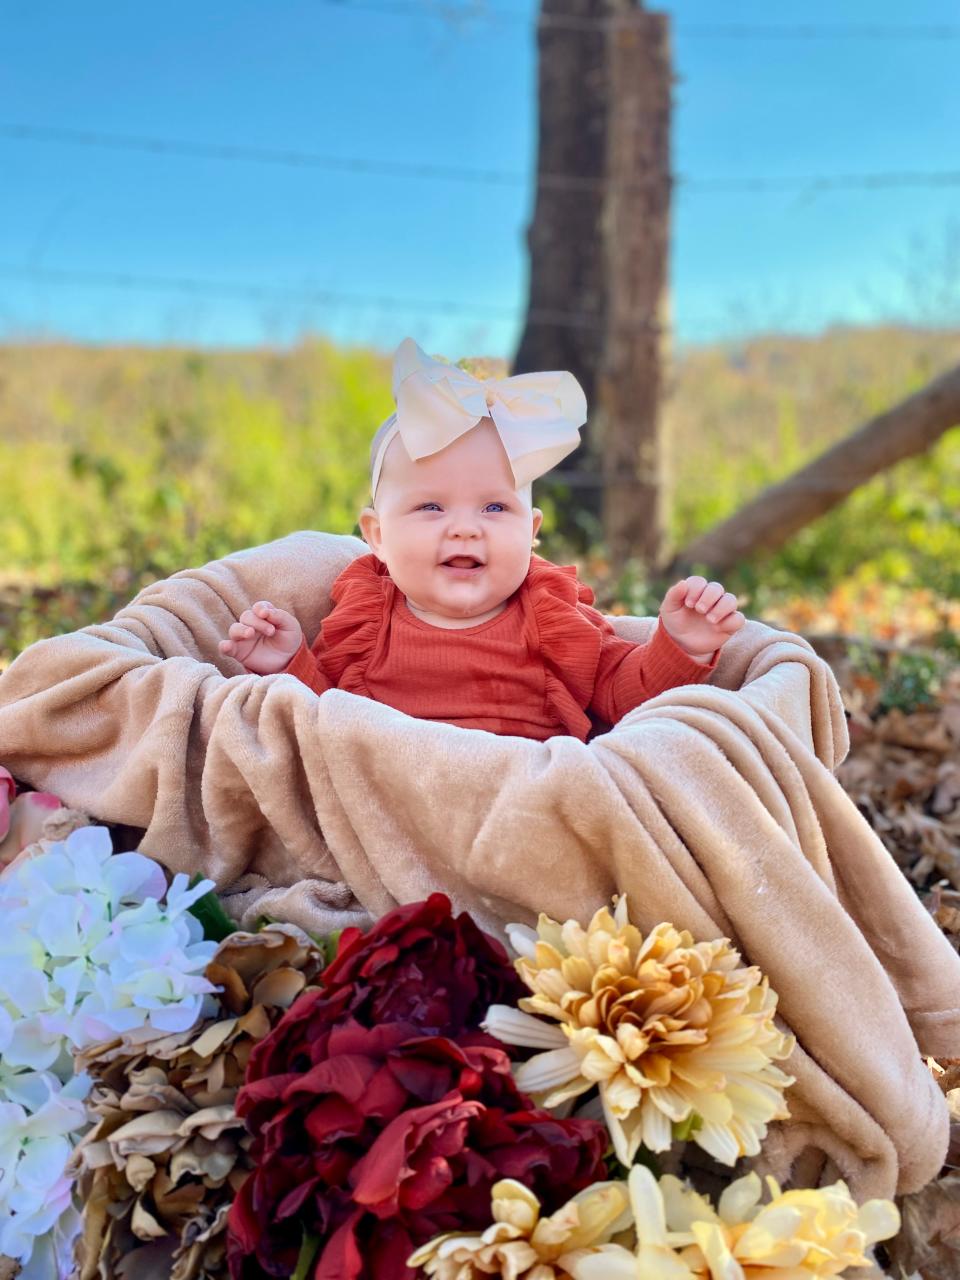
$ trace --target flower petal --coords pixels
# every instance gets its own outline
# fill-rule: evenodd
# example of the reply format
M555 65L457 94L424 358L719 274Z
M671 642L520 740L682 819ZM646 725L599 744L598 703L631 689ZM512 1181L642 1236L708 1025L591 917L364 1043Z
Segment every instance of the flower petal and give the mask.
M486 1031L504 1043L537 1048L550 1048L565 1047L568 1043L567 1037L557 1025L523 1012L511 1006L495 1004L490 1007L481 1025Z
M576 1052L566 1044L565 1047L538 1054L516 1068L515 1077L518 1087L525 1092L540 1093L555 1090L576 1080L579 1075L580 1059ZM590 1087L588 1082L583 1082L583 1089Z

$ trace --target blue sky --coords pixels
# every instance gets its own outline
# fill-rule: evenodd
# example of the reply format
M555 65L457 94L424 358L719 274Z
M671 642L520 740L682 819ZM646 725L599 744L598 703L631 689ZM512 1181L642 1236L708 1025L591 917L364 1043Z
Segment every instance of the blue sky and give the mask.
M243 344L291 341L306 330L389 349L408 332L436 352L510 355L522 316L526 281L524 234L530 211L536 139L534 4L529 0L485 0L479 17L452 23L428 0L351 0L340 5L289 0L167 0L159 6L110 0L67 6L46 0L0 0L0 337L67 335L87 340ZM655 7L671 12L677 75L673 165L679 174L700 179L960 170L960 6L956 0L779 0L675 0ZM773 327L800 331L891 316L924 322L944 317L936 299L960 300L943 277L960 250L960 181L951 185L823 192L725 193L678 189L674 217L671 310L678 338L687 342ZM316 153L337 157L508 172L521 180L497 185L158 154L9 136L10 125ZM912 27L952 25L954 39L838 33L807 38L765 34L758 26ZM742 24L754 30L731 39L710 35L703 26ZM220 296L215 286L259 287L260 296ZM310 289L335 296L319 303L299 296ZM922 279L918 293L904 287L911 271Z

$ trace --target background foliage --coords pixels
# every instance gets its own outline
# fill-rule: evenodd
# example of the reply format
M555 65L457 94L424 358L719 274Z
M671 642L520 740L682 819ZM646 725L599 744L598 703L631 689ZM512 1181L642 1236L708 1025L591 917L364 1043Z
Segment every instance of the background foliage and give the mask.
M209 352L173 348L89 347L60 343L0 346L0 667L33 639L102 619L149 580L303 527L350 533L366 496L368 447L374 429L391 407L387 357L311 339L288 350ZM671 536L680 545L882 409L918 388L957 357L958 335L942 331L850 329L810 338L773 337L676 353L671 366L666 406ZM906 462L857 491L843 506L811 525L781 550L740 566L727 580L749 614L803 630L822 627L888 637L928 634L949 648L960 589L960 434L957 427L924 457ZM583 567L607 607L654 613L664 586L631 573L611 581L600 544L593 543ZM584 530L558 530L548 517L540 551L556 560L571 558Z

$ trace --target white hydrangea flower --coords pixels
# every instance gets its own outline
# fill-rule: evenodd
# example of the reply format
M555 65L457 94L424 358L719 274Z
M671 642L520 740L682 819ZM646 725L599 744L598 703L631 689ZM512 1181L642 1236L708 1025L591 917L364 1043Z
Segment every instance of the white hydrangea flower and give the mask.
M82 1230L83 1218L76 1205L71 1204L61 1216L50 1231L34 1240L31 1256L22 1265L16 1280L67 1280L75 1275L74 1250L76 1241Z
M74 1076L63 1085L52 1072L0 1072L0 1254L26 1262L32 1255L36 1238L53 1232L63 1216L71 1211L72 1179L65 1170L76 1140L88 1123L84 1101L91 1083L86 1075Z
M0 1053L7 1066L36 1070L56 1069L65 1044L76 1050L121 1034L143 1040L189 1028L205 1010L205 999L216 989L202 975L217 946L203 939L201 924L189 913L189 907L214 886L207 880L189 889L187 877L178 873L167 893L165 873L156 862L138 853L112 854L109 833L102 827L85 827L72 832L65 841L18 865L0 882L0 1009L13 1018L13 1030L6 1038L0 1025Z
M190 888L187 876L178 873L168 891L165 872L154 860L134 852L113 855L109 832L103 827L85 827L8 871L0 881L0 1250L25 1264L23 1276L46 1280L62 1273L79 1220L72 1204L72 1181L65 1171L74 1144L88 1123L83 1100L89 1086L86 1076L73 1077L73 1051L120 1036L138 1043L188 1028L213 1011L215 986L203 976L218 944L203 939L203 929L188 909L214 886L209 880Z

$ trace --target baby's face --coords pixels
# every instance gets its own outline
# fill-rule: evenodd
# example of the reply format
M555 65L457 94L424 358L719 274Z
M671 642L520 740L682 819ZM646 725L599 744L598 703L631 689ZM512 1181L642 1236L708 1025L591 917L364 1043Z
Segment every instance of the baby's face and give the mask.
M366 508L359 519L363 535L417 615L433 625L451 627L476 625L496 615L521 584L529 568L532 544L543 516L516 492L510 465L493 423L486 419L441 451L415 462L409 458L399 437L394 438L385 455L374 508Z

